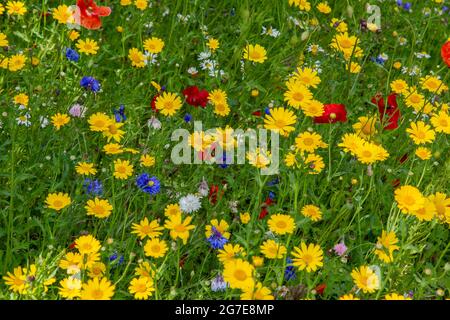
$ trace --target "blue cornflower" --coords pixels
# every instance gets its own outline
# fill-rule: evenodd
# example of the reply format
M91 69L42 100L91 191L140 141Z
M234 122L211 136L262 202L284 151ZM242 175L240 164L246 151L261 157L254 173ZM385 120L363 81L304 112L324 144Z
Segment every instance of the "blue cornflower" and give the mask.
M82 78L80 82L80 86L84 87L86 89L94 92L98 92L100 89L100 84L95 78L88 76L86 76Z
M83 186L86 190L87 195L88 194L97 195L101 195L103 192L103 187L100 181L98 180L92 180L88 178L84 180L84 182Z
M269 107L265 107L264 111L266 115L270 115L270 108Z
M122 103L117 111L117 109L112 110L115 116L115 121L118 122L126 121L127 117L126 119L125 111L125 107Z
M113 254L109 256L109 261L111 262L117 259L118 257L118 256L117 252L114 252Z
M154 195L160 192L160 181L154 176L150 177L150 175L146 173L144 173L137 177L136 181L136 185L143 191L150 194Z
M412 4L408 2L404 4L403 5L403 9L409 11L411 9L412 5Z
M449 9L449 7L445 6L442 7L442 12L444 13L448 11Z
M224 245L228 242L228 239L224 237L223 236L213 225L211 229L212 234L211 235L207 240L210 244L213 249L223 249Z
M66 52L65 54L67 59L70 61L78 62L80 57L76 50L70 48L66 48Z
M279 179L277 176L276 178L268 182L267 181L267 186L273 186L279 184Z
M269 196L270 199L273 200L275 199L276 195L274 192L270 191L268 196Z
M293 262L291 258L287 257L286 261L285 276L286 281L297 278L296 277L296 275L294 267L292 264L292 262Z
M211 282L211 289L213 292L224 291L225 291L228 285L224 280L223 276L221 275L217 275Z
M396 3L398 6L402 6L403 4L402 0L397 0Z
M188 123L192 120L192 115L188 113L184 116L184 120L187 124Z
M219 162L219 166L224 169L228 167L231 162L231 158L224 152L222 156L221 162L220 160Z

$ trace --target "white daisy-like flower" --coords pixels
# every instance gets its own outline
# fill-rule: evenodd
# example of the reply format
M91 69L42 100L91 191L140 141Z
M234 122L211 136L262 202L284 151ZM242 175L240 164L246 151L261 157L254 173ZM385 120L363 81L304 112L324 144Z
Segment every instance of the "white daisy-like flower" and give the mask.
M146 65L148 64L152 65L157 63L156 57L157 59L157 54L153 54L147 51L145 51L144 54L145 59L145 63Z
M197 68L193 67L190 67L187 71L189 74L194 75L198 73L198 72Z
M261 35L266 35L270 36L274 38L276 38L280 36L280 32L276 29L271 26L268 27L270 28L266 28L265 26L262 26L262 31Z
M24 125L28 127L31 126L31 122L29 120L31 117L32 116L28 113L25 114L16 118L17 124L22 125Z
M162 124L161 123L155 116L152 116L148 121L148 126L158 130L161 129Z
M198 60L202 61L203 60L209 59L211 55L211 52L209 51L203 51L205 52L201 52L198 56Z
M185 213L192 213L198 211L201 207L201 203L199 197L198 197L193 194L189 194L185 196L180 198L179 203L181 211Z
M215 60L207 59L208 60L204 60L200 65L201 69L203 70L207 70L211 71L215 70L216 65L217 67L217 62Z
M209 187L207 182L204 177L203 177L198 189L198 192L202 197L206 197L209 193Z

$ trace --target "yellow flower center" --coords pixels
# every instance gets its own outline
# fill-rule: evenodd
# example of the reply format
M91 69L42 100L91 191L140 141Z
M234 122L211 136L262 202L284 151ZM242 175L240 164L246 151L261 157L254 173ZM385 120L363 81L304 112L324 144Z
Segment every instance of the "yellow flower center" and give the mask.
M312 263L313 259L312 255L308 254L304 254L303 257L303 261L306 262L304 263L308 265Z
M55 200L53 204L54 207L58 207L58 208L63 206L63 202L60 200Z
M275 126L279 128L282 128L286 126L286 124L284 120L280 119L275 121Z
M186 231L186 227L182 224L180 224L176 226L175 225L174 229L176 232L181 233Z
M348 39L342 39L340 42L340 46L345 49L351 48L353 44L351 43L353 42Z
M247 274L245 273L246 272L240 269L236 269L234 273L234 277L239 281L245 281L247 278Z
M118 166L116 170L118 173L122 173L122 174L126 173L126 167L124 166L119 166L119 168Z
M415 104L420 103L421 100L419 95L414 94L414 96L413 94L410 98L410 101Z
M425 139L426 137L426 133L422 131L420 131L416 133L417 138L421 139Z
M103 207L104 206L98 205L96 205L93 209L92 211L96 214L99 215L103 215L105 211Z
M297 101L302 101L304 99L304 95L303 94L299 92L295 92L293 95L293 99Z
M101 299L103 296L103 291L99 289L96 289L92 291L92 297L95 299Z
M415 204L415 200L414 197L408 195L404 197L403 200L404 203L409 206Z
M277 227L281 229L283 229L287 227L287 226L286 222L282 221L278 221L276 224Z

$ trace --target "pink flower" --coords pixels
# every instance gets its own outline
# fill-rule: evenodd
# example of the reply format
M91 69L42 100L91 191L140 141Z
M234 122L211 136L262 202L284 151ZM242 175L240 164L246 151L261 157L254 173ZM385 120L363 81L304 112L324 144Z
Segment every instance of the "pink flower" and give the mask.
M334 252L339 256L343 256L347 250L347 248L344 242L341 242L337 244L333 247Z
M69 110L69 114L74 117L76 117L83 118L85 114L87 108L79 104L74 104Z

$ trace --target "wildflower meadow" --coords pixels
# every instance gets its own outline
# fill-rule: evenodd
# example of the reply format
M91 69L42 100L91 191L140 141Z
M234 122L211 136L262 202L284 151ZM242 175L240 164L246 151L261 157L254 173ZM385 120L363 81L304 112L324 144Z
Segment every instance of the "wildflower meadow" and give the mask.
M450 298L450 179L449 139L450 3L446 0L405 1L401 0L254 0L0 0L0 300L176 300L445 300Z

